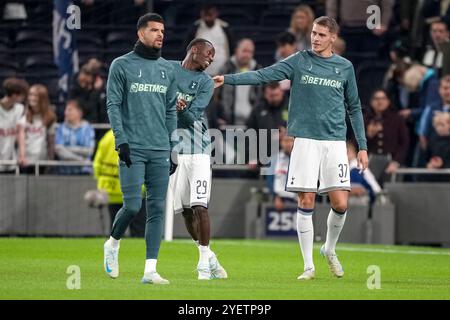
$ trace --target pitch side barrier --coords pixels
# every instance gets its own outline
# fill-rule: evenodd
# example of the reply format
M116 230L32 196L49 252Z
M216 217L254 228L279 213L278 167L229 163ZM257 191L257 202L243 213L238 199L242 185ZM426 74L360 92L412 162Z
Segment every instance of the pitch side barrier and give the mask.
M96 189L96 182L92 176L76 176L40 175L36 169L36 175L14 174L0 174L0 235L49 236L103 236L109 234L109 216L106 208L99 209L89 207L84 198L87 191ZM387 195L384 201L379 200L374 204L370 218L367 203L351 200L349 209L350 213L342 236L345 242L363 243L443 245L450 246L450 183L402 182L392 182L385 185ZM296 205L288 207L280 213L273 209L272 203L259 191L265 188L265 181L252 179L229 179L216 178L213 182L210 209L213 238L277 238L296 237L295 230ZM322 242L325 236L326 219L329 209L329 203L319 203L316 208L315 218L316 240ZM172 238L188 238L182 216L172 216L173 227L167 226L172 232ZM90 162L76 162L44 161L34 166L89 166ZM400 169L395 180L403 174L429 175L431 171L420 169ZM248 170L247 166L219 166L214 170ZM433 172L438 177L450 176L450 169ZM0 161L0 165L18 165L11 161Z

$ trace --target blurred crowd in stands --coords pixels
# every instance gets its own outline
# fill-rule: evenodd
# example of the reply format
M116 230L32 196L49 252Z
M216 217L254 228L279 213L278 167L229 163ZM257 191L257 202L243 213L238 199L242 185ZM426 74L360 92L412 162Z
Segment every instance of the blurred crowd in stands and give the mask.
M356 192L367 194L378 192L388 176L401 167L450 168L450 1L424 0L335 0L295 1L289 0L209 1L206 5L201 2L177 0L167 1L125 0L121 1L79 0L73 2L81 6L83 28L76 33L81 64L78 73L74 76L66 102L57 101L55 67L43 48L52 41L45 33L51 26L51 3L37 0L6 0L0 9L0 78L3 83L0 105L0 160L17 160L25 172L32 172L26 164L38 160L52 159L69 160L91 160L100 134L95 135L92 125L108 123L105 105L105 87L108 65L114 58L131 50L136 37L134 27L137 17L151 9L162 14L167 22L163 58L180 60L183 56L183 48L195 37L207 38L216 46L215 62L206 70L211 75L236 73L260 69L297 52L311 48L310 34L314 18L325 14L336 18L342 28L334 52L352 61L355 67L363 109L372 171L356 179L362 179ZM231 127L284 130L286 126L290 81L284 81L263 86L224 86L216 91L208 109L210 127L224 130ZM281 151L272 185L279 207L287 196L281 187L288 161L292 139L280 133ZM376 4L381 10L380 25L372 30L367 27L367 7ZM67 167L58 171L63 174L91 173L88 167L76 169ZM41 52L40 58L33 58L26 46L30 41L34 43L34 52ZM353 150L351 126L349 125L349 150ZM11 167L1 166L0 171L12 171ZM349 153L350 163L355 158ZM249 166L255 169L257 161ZM33 23L43 29L33 28Z

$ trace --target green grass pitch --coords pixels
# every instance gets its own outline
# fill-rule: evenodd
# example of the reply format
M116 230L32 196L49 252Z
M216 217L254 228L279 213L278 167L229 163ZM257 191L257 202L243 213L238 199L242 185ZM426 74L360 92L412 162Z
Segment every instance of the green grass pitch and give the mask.
M121 244L120 263L120 278L113 280L108 278L103 271L103 239L97 238L80 239L40 238L0 238L0 299L174 299L178 300L193 299L381 299L450 299L450 250L433 248L376 246L339 244L338 253L346 273L343 279L331 278L325 261L318 253L319 246L315 248L316 280L301 283L296 279L302 269L302 262L297 241L241 240L218 240L212 242L212 248L217 254L221 263L228 270L229 280L196 281L197 250L191 241L183 240L162 243L157 271L172 282L167 286L141 285L140 281L144 266L145 241L137 239L124 239ZM77 290L67 290L66 283L69 276L66 269L72 265L79 265L81 289ZM381 289L368 290L367 283L369 276L368 269L371 265L379 266L381 273Z

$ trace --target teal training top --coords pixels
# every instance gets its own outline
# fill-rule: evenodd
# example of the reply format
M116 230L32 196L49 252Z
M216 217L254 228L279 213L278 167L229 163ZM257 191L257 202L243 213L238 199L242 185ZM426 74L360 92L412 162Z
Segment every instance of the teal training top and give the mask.
M210 76L204 72L197 71L193 71L183 68L180 61L171 61L176 75L176 83L177 99L183 99L187 102L187 106L182 112L177 112L178 116L178 122L177 122L179 142L175 149L181 154L211 154L211 140L208 131L208 123L205 115L205 111L212 97L214 89L214 83Z
M175 77L172 64L163 58L159 58L155 60L144 59L133 52L131 52L115 59L111 64L107 84L107 111L116 142L116 148L123 143L128 143L131 149L171 150L176 142L176 136L171 134L176 130L176 102Z
M259 70L230 75L225 75L225 84L238 85L254 85L287 79L291 80L291 91L288 118L288 136L334 141L345 141L347 132L346 119L347 110L360 150L367 150L367 145L364 125L353 65L349 60L335 54L327 59L317 55L310 50L303 50L271 66Z

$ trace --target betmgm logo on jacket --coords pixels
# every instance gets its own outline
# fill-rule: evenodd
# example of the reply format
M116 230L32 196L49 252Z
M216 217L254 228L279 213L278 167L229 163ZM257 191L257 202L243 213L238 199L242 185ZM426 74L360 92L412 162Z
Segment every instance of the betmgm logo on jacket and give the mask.
M342 87L342 82L338 80L336 80L321 78L308 75L302 75L301 80L301 84L316 85L324 86L339 89ZM334 70L337 74L339 71Z
M157 84L132 83L130 87L130 92L132 93L145 92L156 93L160 93L165 94L167 91L167 86L163 85Z

